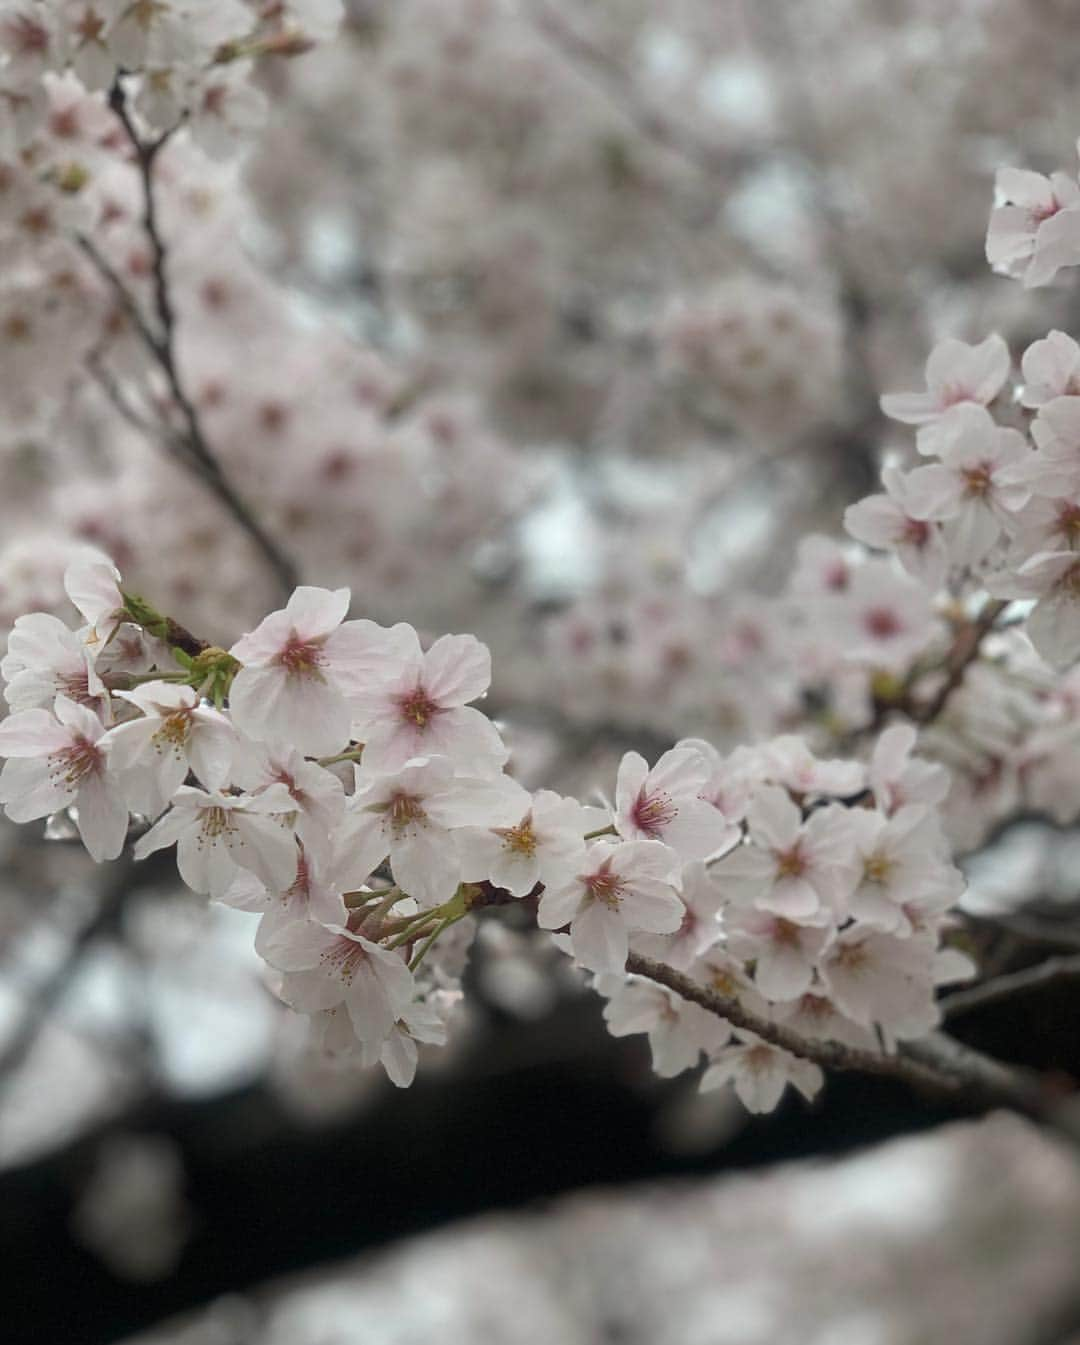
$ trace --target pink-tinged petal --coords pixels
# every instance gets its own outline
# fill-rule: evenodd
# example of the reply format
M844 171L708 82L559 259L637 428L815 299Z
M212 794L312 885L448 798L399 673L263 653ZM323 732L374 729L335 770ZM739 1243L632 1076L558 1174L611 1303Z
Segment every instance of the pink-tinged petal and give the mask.
M202 711L198 716L188 744L188 757L192 768L203 785L210 790L223 789L228 780L237 743L237 736L229 721L212 711Z
M671 847L683 861L704 860L731 848L739 838L739 828L728 824L721 814L710 804L701 799L685 799L680 801L677 814L663 831L664 843Z
M1030 170L1014 168L1006 165L998 168L995 177L995 193L999 199L1030 210L1047 211L1055 205L1054 187L1049 178Z
M907 478L908 492L906 507L914 518L924 520L942 520L954 517L960 508L962 489L961 479L956 472L939 463L913 469Z
M990 217L985 244L985 255L992 270L1014 275L1031 256L1035 245L1035 240L1028 211L1021 207L1007 205L994 209Z
M814 916L820 908L820 898L813 885L803 877L779 877L767 894L758 896L755 903L758 908L796 922Z
M327 638L324 650L336 681L346 695L357 694L376 684L395 679L407 670L418 677L422 666L423 656L416 630L403 622L388 629L366 619L347 621Z
M430 818L445 827L452 828L470 826L510 826L518 824L529 810L531 798L528 792L516 782L505 776L495 776L487 780L459 779L448 785L445 791L427 800L426 809Z
M0 724L0 756L13 757L33 757L44 756L64 749L70 744L71 736L49 712L43 709L29 709L12 714Z
M562 929L572 921L581 907L584 896L583 885L576 878L560 887L548 887L540 898L537 911L537 923L540 928L548 930Z
M489 879L496 886L505 889L515 896L523 897L530 893L541 876L540 860L536 854L528 854L500 844L495 850L486 872L482 876ZM563 872L567 879L574 871L573 866L567 865Z
M1008 346L1001 336L995 333L970 349L965 360L964 371L966 384L970 387L975 400L984 405L988 405L1002 389L1009 375L1011 364L1011 358Z
M880 400L881 409L886 416L905 424L923 424L935 418L941 412L936 400L930 393L901 393L883 395Z
M685 908L679 896L673 889L657 884L641 882L633 885L623 896L619 904L619 914L629 928L657 934L669 934L678 931L685 913Z
M673 795L696 793L705 787L711 774L710 764L703 754L691 747L676 747L664 753L649 772L649 786Z
M802 820L801 812L784 789L773 786L764 786L756 790L747 812L747 821L753 840L776 851L786 851L794 845L798 837Z
M843 518L844 527L852 537L870 547L884 550L891 549L904 534L905 514L894 501L884 494L877 494L860 500L846 509Z
M599 901L589 901L574 919L571 929L571 942L575 959L588 970L600 972L618 972L624 970L629 949L627 926L618 913Z
M316 756L333 755L349 742L351 715L347 701L336 687L316 676L295 675L280 667L262 668L247 667L238 672L230 692L230 706L234 723L240 730L253 739L285 742L305 755Z
M58 695L54 705L54 712L58 720L75 733L92 743L97 742L104 732L104 728L98 715L88 707L80 705L66 696Z
M270 614L251 632L244 634L228 651L244 665L267 665L278 657L293 633L292 621L283 609Z
M754 982L760 992L768 999L782 1002L797 999L809 989L813 978L813 967L798 944L769 939L762 942L757 953L754 975Z
M92 774L85 778L79 790L77 804L77 826L87 850L95 861L100 862L115 859L121 852L126 841L129 819L128 808L115 786L101 776Z
M615 804L617 814L621 817L626 817L630 814L649 773L648 764L643 756L637 752L631 751L624 754L619 764L616 781Z
M73 604L91 626L103 625L117 619L123 605L123 599L119 589L120 575L109 559L101 552L89 552L69 563L64 575L64 588ZM104 637L108 632L103 630L99 633Z
M491 684L491 658L489 649L471 635L445 635L435 642L424 656L423 686L427 694L437 705L449 707L463 706L483 695Z
M347 812L334 838L335 850L335 871L344 888L351 890L364 884L390 853L389 825L386 813L366 812L362 809Z
M967 377L970 349L966 343L955 338L945 338L935 345L927 360L925 374L928 389L940 409L948 404L950 393L960 392L969 395L971 391Z
M1067 584L1053 589L1039 600L1026 621L1026 633L1040 656L1055 669L1064 670L1080 659L1080 594Z
M174 807L161 818L136 842L133 853L136 860L141 860L157 851L177 843L182 835L196 825L196 820L190 809Z
M425 905L436 905L449 899L456 891L460 878L460 863L456 848L448 831L428 825L414 825L393 845L391 853L391 867L395 881L403 891Z
M964 504L957 516L946 524L946 540L951 558L957 565L973 565L984 558L992 549L1002 534L1002 527L989 507L982 500L973 500Z
M1080 264L1080 210L1074 208L1061 211L1041 223L1036 233L1034 253L1023 278L1025 288L1037 287L1051 282L1059 269Z
M314 640L328 635L338 627L345 618L351 601L350 589L346 588L331 590L309 586L299 586L290 597L284 609L295 632L303 640Z
M266 886L277 892L284 892L292 883L296 875L297 852L295 837L291 828L272 816L262 816L235 810L232 815L243 845L234 849L233 858L238 864L256 874Z
M47 816L72 802L76 792L51 775L47 759L43 757L8 759L0 773L0 803L4 804L5 813L10 820L17 823L29 822Z

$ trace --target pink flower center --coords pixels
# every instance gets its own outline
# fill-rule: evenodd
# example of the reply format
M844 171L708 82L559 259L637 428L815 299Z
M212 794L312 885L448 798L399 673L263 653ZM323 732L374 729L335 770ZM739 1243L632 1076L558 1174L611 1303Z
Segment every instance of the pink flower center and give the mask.
M409 723L420 729L425 729L433 717L442 709L431 700L422 685L418 684L415 689L400 697L398 701L401 717Z
M658 838L662 835L664 828L670 824L678 814L678 807L667 793L659 790L649 794L643 786L631 810L631 817L636 827L651 837Z
M777 878L798 877L803 875L807 868L806 860L798 843L787 851L775 852Z
M581 878L590 896L617 911L625 891L625 881L611 869L611 859L604 861L596 872Z
M975 400L969 389L959 384L947 384L941 390L939 402L942 409L949 408L958 404Z
M77 789L89 775L102 773L104 766L104 753L93 743L81 736L73 737L69 746L51 755L50 760L50 775L54 781L61 781L68 789Z
M1051 201L1046 205L1030 207L1029 217L1033 225L1037 226L1058 213L1063 208L1056 196L1052 196Z
M921 549L927 544L930 534L930 526L926 521L909 518L905 518L901 535L901 541Z
M276 661L290 676L324 681L321 669L326 662L321 640L303 640L294 631L278 654Z
M898 616L890 609L877 607L869 609L864 615L863 624L868 633L876 639L889 639L895 637L903 631L903 626Z
M1058 530L1070 548L1074 547L1080 539L1080 506L1069 503L1064 503L1059 506L1058 523Z

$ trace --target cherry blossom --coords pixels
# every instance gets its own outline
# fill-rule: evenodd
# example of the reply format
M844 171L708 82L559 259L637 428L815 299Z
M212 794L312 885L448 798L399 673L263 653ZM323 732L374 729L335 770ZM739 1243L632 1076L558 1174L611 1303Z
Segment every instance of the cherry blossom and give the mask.
M815 967L823 949L832 937L832 931L827 927L804 925L761 911L751 909L733 913L727 921L727 945L733 955L754 963L753 981L760 993L771 1001L789 1001L800 997L808 991L814 979Z
M985 409L975 406L958 407L943 427L936 450L942 462L915 469L908 478L908 496L911 507L920 518L944 522L950 558L959 565L973 565L987 555L1011 521L1011 517L1031 496L1018 471L1031 458L1031 449L1019 431L999 428Z
M471 635L449 635L439 638L425 654L415 633L405 627L404 649L395 656L393 670L373 689L352 693L352 734L364 743L364 766L371 771L393 772L414 757L444 756L468 766L473 772L497 772L509 754L491 721L468 703L485 695L491 679L490 652Z
M444 757L415 758L393 773L370 774L366 764L356 772L356 787L335 838L348 886L361 885L387 856L396 882L404 892L423 903L435 905L452 897L462 878L462 866L453 829L486 823L508 829L518 824L529 795L508 778L476 779L456 776L453 762Z
M1030 557L1012 571L993 575L987 579L987 589L996 597L1008 599L1037 599L1025 624L1025 630L1036 650L1053 668L1064 669L1080 659L1080 559L1074 551L1039 553Z
M194 689L159 681L149 681L131 692L117 691L115 695L140 710L140 717L111 728L106 738L115 768L124 773L124 781L132 808L157 817L184 782L190 769L210 790L220 790L227 785L238 735L226 716L201 702Z
M462 828L454 834L461 861L461 874L465 881L487 880L519 897L527 896L540 883L557 886L582 869L585 862L586 844L584 837L590 831L603 828L609 817L604 810L585 807L576 800L563 797L550 790L539 790L529 799L524 811L516 815L511 823Z
M993 269L1018 279L1029 288L1051 283L1060 268L1080 263L1080 187L1075 179L1057 171L1048 178L1031 171L1005 167L998 170L996 181L996 204L990 218L986 240L986 257Z
M17 822L30 821L74 805L77 828L90 855L99 862L116 858L123 848L130 816L110 761L104 726L93 711L61 695L56 698L53 712L38 708L19 711L0 723L0 754L8 758L0 775L0 800L8 817Z
M250 871L272 891L285 891L294 880L296 872L296 842L289 822L293 805L284 786L275 786L256 796L231 795L184 785L175 792L171 807L135 845L134 856L140 860L160 849L177 844L177 867L185 883L195 891L222 899L241 868Z
M926 428L920 431L919 442L920 452L936 452L942 421L951 417L954 407L971 404L985 408L997 397L1008 377L1011 363L1008 347L1000 335L994 334L974 347L951 337L936 344L928 359L925 372L927 388L926 393L888 394L881 398L882 411L893 419Z
M1037 408L1059 397L1080 395L1080 347L1072 337L1059 330L1053 330L1044 338L1033 342L1024 352L1021 362L1023 376L1022 403L1025 407Z
M683 919L684 907L678 895L679 861L672 849L655 840L614 842L599 839L589 846L581 874L545 890L538 905L537 921L541 928L557 930L568 924L573 957L588 970L615 973L625 968L631 930L659 933L675 933Z
M711 803L699 796L710 776L709 762L692 748L684 745L666 752L651 769L644 758L636 752L625 753L620 764L616 784L615 828L625 839L652 839L662 841L676 851L684 861L702 860L732 846L739 833Z
M790 1084L809 1101L818 1093L824 1081L820 1067L765 1042L748 1032L736 1029L734 1042L712 1057L700 1085L701 1091L708 1092L730 1084L746 1109L755 1115L770 1112L776 1108L786 1087Z
M604 1019L610 1033L617 1037L644 1033L648 1035L654 1073L663 1078L670 1078L697 1066L703 1053L710 1054L724 1046L731 1037L731 1028L727 1023L695 1004L681 998L666 988L640 977L597 976L596 988L608 1001L604 1009Z
M300 586L283 609L271 614L252 632L235 643L229 653L244 664L232 682L229 704L236 727L255 740L286 742L309 756L329 755L341 750L349 740L352 711L346 694L357 677L400 660L409 644L407 628L400 626L388 631L367 620L345 621L350 601L349 589L329 590Z
M886 466L881 474L885 492L866 497L847 508L844 515L844 526L851 535L870 548L893 551L905 571L931 591L940 588L948 566L948 554L940 527L916 515L918 491L914 496L909 487L909 479L895 466Z
M0 665L0 674L6 683L4 696L12 710L52 706L56 696L61 694L78 703L86 704L100 713L105 709L104 687L87 655L86 647L81 637L53 615L41 612L18 617L8 638L7 651Z
M719 884L736 904L748 905L786 919L827 924L834 913L842 910L856 878L853 853L844 810L834 805L814 810L807 820L785 791L773 785L758 788L747 814L748 843L735 849L718 864L715 871Z
M950 782L948 771L940 764L913 758L918 736L914 726L907 724L895 724L883 731L876 741L867 772L867 781L879 809L889 815L910 804L924 804L933 808L942 803L948 794Z

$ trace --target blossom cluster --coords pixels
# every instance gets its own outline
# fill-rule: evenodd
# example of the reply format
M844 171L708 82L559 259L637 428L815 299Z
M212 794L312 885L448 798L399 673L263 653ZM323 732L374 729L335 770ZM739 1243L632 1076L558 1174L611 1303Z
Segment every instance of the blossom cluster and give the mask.
M138 78L135 109L159 133L173 129L183 117L194 141L215 158L230 155L244 135L262 124L267 100L253 81L258 57L299 54L334 35L342 16L341 0L287 0L259 7L233 0L14 0L0 4L0 101L8 151L26 146L49 114L46 77L69 74L87 92L107 90L121 72Z
M935 1024L934 987L970 971L966 958L943 947L942 933L964 882L951 864L934 810L948 785L945 771L911 758L915 731L899 726L881 735L870 763L817 760L798 737L785 737L726 757L702 740L681 741L651 766L635 751L623 755L610 804L591 807L548 790L528 791L507 771L509 753L495 724L476 705L490 685L490 655L472 635L445 635L424 649L413 627L349 618L350 592L303 587L228 650L203 645L123 588L108 559L91 554L68 567L66 591L86 624L74 630L49 613L32 613L17 620L1 667L10 713L0 726L0 800L17 823L69 811L92 858L113 860L136 828L136 859L175 845L179 875L194 892L261 915L254 943L281 1000L309 1016L325 1049L382 1064L399 1085L412 1080L419 1042L444 1042L476 916L489 903L523 902L605 994L612 1032L649 1031L658 1071L668 1076L708 1058L705 1086L733 1077L748 1107L771 1110L788 1079L808 1095L821 1083L816 1068L625 972L630 954L659 957L770 1020L797 1025L809 1035L888 1049Z

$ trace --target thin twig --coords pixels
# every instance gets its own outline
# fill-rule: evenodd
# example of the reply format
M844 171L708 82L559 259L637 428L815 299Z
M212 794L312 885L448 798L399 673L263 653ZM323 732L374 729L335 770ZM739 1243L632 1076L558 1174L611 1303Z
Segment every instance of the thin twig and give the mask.
M998 976L973 986L951 993L940 1000L942 1010L947 1018L1030 991L1061 980L1080 979L1080 953L1066 956L1053 956L1032 966Z
M946 678L934 697L922 706L911 708L910 717L917 723L925 725L937 719L944 709L950 697L963 681L969 667L979 656L983 640L992 629L998 618L1008 605L1007 600L988 600L977 617L960 631L945 663Z
M163 423L157 434L207 486L256 545L273 572L284 593L295 588L299 576L293 561L267 532L225 474L206 437L198 411L184 387L176 361L176 317L167 277L167 249L158 224L154 163L173 131L169 131L151 141L143 141L131 118L122 81L118 75L109 93L109 106L117 116L132 147L142 186L143 206L142 226L151 248L154 302L158 331L152 327L123 280L89 238L79 237L78 244L107 282L165 378L173 402L183 423L182 435Z

